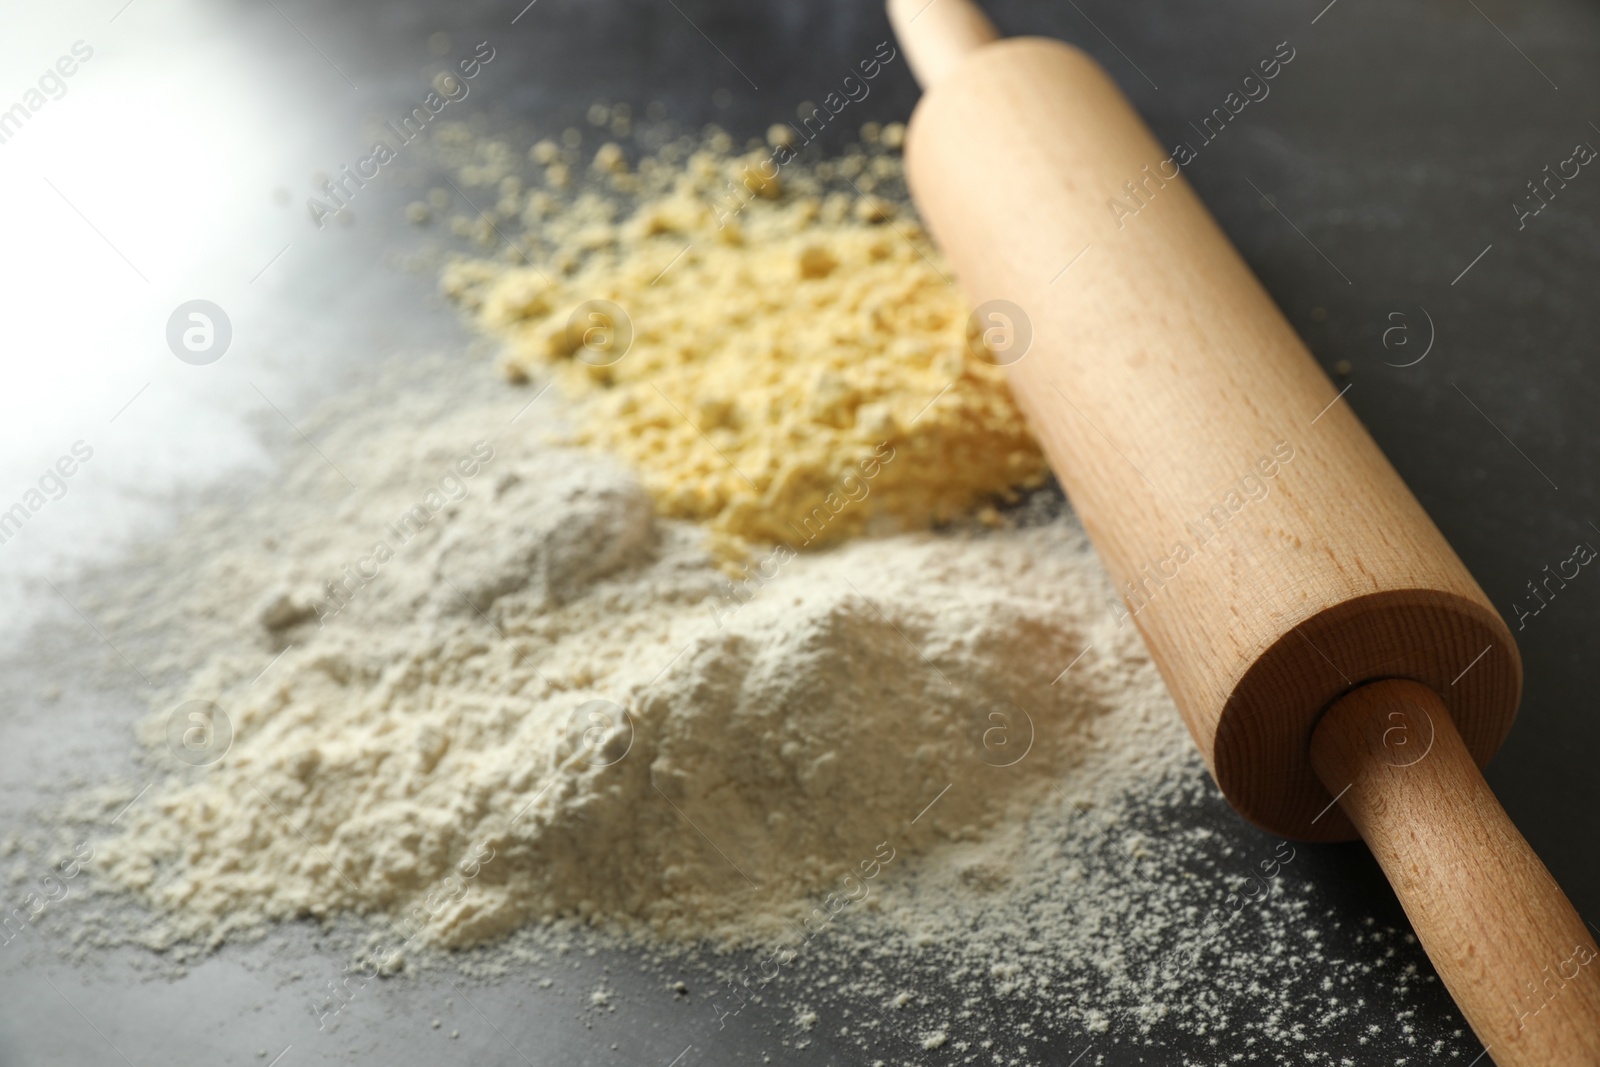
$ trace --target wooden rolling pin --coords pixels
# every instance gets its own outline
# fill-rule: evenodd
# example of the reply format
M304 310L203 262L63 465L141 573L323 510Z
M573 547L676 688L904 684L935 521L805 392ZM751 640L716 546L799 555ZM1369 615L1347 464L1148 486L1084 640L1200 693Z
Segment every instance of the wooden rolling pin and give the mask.
M970 0L889 0L890 17L925 93L911 120L905 154L911 192L985 327L1018 349L1007 356L1011 385L1122 597L1117 612L1140 631L1221 790L1243 817L1275 833L1321 842L1362 835L1380 862L1442 979L1499 1067L1594 1067L1600 1063L1600 961L1586 926L1493 797L1479 771L1505 738L1520 699L1521 661L1508 627L1326 376L1110 77L1081 51L1044 38L1002 39Z

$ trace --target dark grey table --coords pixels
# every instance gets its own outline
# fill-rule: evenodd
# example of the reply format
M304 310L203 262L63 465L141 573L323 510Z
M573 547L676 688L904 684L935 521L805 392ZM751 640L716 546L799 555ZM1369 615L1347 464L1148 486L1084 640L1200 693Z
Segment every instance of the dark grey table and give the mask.
M1590 420L1600 411L1600 378L1587 363L1600 323L1591 288L1600 276L1600 176L1587 166L1534 215L1528 186L1584 142L1600 146L1600 12L1577 1L1440 0L1401 6L1362 0L1115 5L1098 0L1043 4L996 0L990 10L1004 33L1061 36L1104 62L1165 142L1179 141L1282 41L1296 53L1265 99L1248 107L1185 172L1356 409L1512 626L1525 657L1526 687L1520 721L1487 774L1503 803L1586 917L1600 920L1594 769L1600 723L1590 710L1600 678L1591 638L1600 622L1600 579L1585 570L1537 613L1528 585L1584 541L1600 547ZM206 47L238 58L250 92L284 94L290 126L254 132L295 160L268 174L235 174L288 238L271 297L251 302L240 266L239 362L284 383L288 412L304 411L377 352L466 343L450 311L427 299L434 282L384 265L418 240L396 218L416 190L380 182L348 231L315 238L298 205L312 191L298 165L356 158L363 117L388 114L417 96L432 33L497 49L472 98L499 125L545 134L578 124L592 100L665 103L673 119L754 135L825 93L890 31L877 3L675 0L543 0L500 3L225 3L174 10L147 0L129 10L85 13L96 32L126 34L119 78L160 63L167 19L204 20ZM585 959L591 974L607 966L627 1012L586 1015L576 1001L533 997L509 980L459 996L440 974L375 988L372 1011L353 1012L335 1035L319 1033L291 973L324 970L311 930L287 928L260 945L231 946L173 978L138 979L151 962L132 949L63 960L73 918L65 913L31 933L41 943L0 954L0 1064L335 1062L736 1063L768 1053L784 1063L854 1063L860 1052L819 1033L803 1052L772 1039L778 1007L721 1029L701 998L670 998L625 955ZM127 773L128 725L143 709L138 687L74 679L72 621L59 613L6 654L0 727L0 815L25 821L67 782ZM1369 855L1356 845L1302 848L1298 874L1315 883L1329 912L1404 920ZM1104 1043L1084 1063L1225 1063L1236 1050L1158 1032L1143 1049ZM1469 1063L1480 1051L1438 985L1418 994L1416 1028L1447 1043L1439 1062ZM905 119L918 95L903 63L892 66L855 113L856 121ZM1196 815L1249 851L1271 846L1215 798ZM1348 1036L1316 1050L1357 1063L1395 1063L1396 1051ZM209 161L156 155L118 165L173 167L175 185L204 180ZM1041 1060L1066 1063L1082 1049L1082 1034L1041 1034L1031 1044ZM954 1062L906 1035L876 1053L888 1062ZM175 300L150 295L152 341ZM912 968L905 982L943 996L938 976ZM211 222L252 232L251 208ZM277 186L289 187L289 209L265 207ZM62 681L65 698L46 704L40 688Z

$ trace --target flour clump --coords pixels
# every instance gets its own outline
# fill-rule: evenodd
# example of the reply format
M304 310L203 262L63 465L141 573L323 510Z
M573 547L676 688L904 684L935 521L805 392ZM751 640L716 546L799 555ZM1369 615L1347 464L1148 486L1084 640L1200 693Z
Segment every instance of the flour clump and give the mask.
M635 476L604 455L545 444L515 427L481 440L516 398L401 419L352 419L324 448L358 447L366 465L354 494L311 455L241 508L212 512L151 553L150 621L172 627L184 679L158 700L149 735L158 754L169 709L199 698L223 707L233 726L232 749L211 765L162 778L123 818L103 852L109 877L154 902L164 918L144 936L153 943L214 942L269 921L357 913L388 923L406 943L453 947L494 940L527 923L564 916L676 938L754 942L775 936L860 866L982 837L1037 801L1055 778L1106 766L1104 736L1132 688L1152 696L1152 713L1176 722L1136 638L1103 608L1110 591L1081 533L1068 520L988 533L902 534L815 553L774 553L762 581L735 592L694 525L660 517ZM158 577L179 566L195 579L178 587ZM1056 678L1092 645L1105 651Z

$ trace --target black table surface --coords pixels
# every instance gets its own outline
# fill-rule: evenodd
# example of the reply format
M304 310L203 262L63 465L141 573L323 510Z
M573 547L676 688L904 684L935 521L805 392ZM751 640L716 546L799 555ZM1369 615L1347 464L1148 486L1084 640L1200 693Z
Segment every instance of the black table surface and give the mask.
M1165 143L1183 141L1259 61L1287 41L1296 58L1184 172L1355 409L1514 630L1527 675L1519 720L1486 777L1583 916L1600 922L1600 858L1593 846L1600 810L1594 787L1600 721L1591 711L1600 676L1591 638L1600 624L1600 578L1583 571L1537 612L1529 586L1584 542L1600 547L1593 440L1583 421L1600 416L1600 377L1589 366L1600 318L1591 287L1600 276L1600 177L1586 167L1534 216L1528 184L1600 136L1600 11L1576 0L1479 0L1151 3L993 1L988 8L1003 33L1062 37L1103 62ZM740 137L755 136L828 92L891 31L878 3L760 0L512 0L508 3L284 3L212 4L216 34L296 82L306 129L348 149L366 118L410 104L436 32L497 49L472 98L493 124L551 134L582 122L592 101L660 102L687 127L714 121ZM73 961L50 952L0 954L0 1063L328 1062L736 1063L769 1054L779 1063L855 1063L860 1050L820 1035L804 1049L782 1046L757 1022L720 1029L711 1013L658 995L625 953L608 958L627 1011L597 1018L529 997L511 979L474 993L443 1028L463 1031L454 1041L427 1026L450 991L441 975L379 989L380 1008L321 1034L286 976L312 954L309 932L287 928L260 944L229 947L178 975L149 981L132 948ZM385 189L343 237L298 245L275 299L280 331L302 330L301 411L380 346L466 343L453 312L425 299L433 280L383 265L415 241L394 210L416 191ZM77 771L117 774L141 697L133 688L87 691L76 726L113 724L85 755L83 737L48 739L37 683L62 664L9 656L0 738L30 738L27 754L3 754L6 819L27 819L71 753ZM1331 911L1405 921L1369 855L1353 845L1306 848L1303 862ZM1171 1038L1158 1048L1102 1046L1085 1063L1229 1063L1235 1051L1225 1034L1217 1045ZM1418 1029L1446 1041L1446 1052L1409 1061L1469 1063L1481 1051L1438 986L1419 1001ZM919 94L902 62L890 66L854 111L856 122L906 120ZM1217 800L1199 814L1235 843L1266 841ZM1042 1034L1033 1052L1045 1062L1069 1062L1082 1036ZM959 1062L908 1040L884 1051L889 1062ZM311 191L303 175L260 174L259 189L292 184L295 208ZM1348 1063L1396 1063L1394 1049L1349 1044ZM130 10L156 36L169 9ZM42 933L70 939L70 915Z

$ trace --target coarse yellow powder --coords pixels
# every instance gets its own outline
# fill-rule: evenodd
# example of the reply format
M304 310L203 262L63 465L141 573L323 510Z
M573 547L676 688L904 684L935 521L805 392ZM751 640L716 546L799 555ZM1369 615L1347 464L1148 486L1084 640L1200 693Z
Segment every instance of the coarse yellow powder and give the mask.
M707 524L722 559L737 559L754 543L816 546L866 531L917 528L942 523L1043 479L1047 466L993 357L969 331L967 307L921 228L899 206L875 196L827 191L817 172L897 177L898 158L850 156L802 175L762 180L751 162L701 149L667 177L656 160L646 161L655 187L620 221L615 198L589 192L536 227L540 263L521 265L479 259L456 262L444 272L444 291L472 310L480 327L505 342L503 369L515 380L554 373L564 392L582 406L574 435L580 443L613 451L635 466L662 513ZM619 153L602 149L594 169L617 175Z

